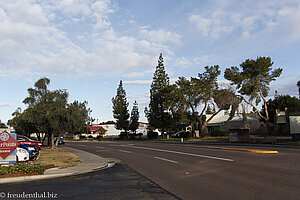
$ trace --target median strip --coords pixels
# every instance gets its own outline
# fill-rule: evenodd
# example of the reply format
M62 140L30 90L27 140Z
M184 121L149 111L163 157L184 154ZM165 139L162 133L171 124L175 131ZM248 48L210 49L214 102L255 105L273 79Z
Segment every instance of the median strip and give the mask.
M223 147L219 149L225 150L238 151L250 152L259 153L272 154L276 154L280 153L278 151L262 150L258 150L246 149L230 148L226 148Z

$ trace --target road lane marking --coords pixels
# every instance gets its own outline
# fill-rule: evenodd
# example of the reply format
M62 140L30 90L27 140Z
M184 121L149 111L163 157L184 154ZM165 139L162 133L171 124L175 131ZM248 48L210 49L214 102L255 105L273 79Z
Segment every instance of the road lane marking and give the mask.
M104 147L102 147L96 146L96 148L104 149Z
M175 161L163 158L158 157L154 157L154 158L159 159L165 161L171 162L173 163L177 163L179 162Z
M198 154L188 153L184 152L174 151L162 149L158 149L145 147L131 146L125 145L121 145L124 147L140 149L142 149L156 151L171 153L179 154L183 155L187 155L192 156L205 158L212 159L220 160L224 161L228 161L230 162L234 161L234 160L226 158L217 157L204 155Z
M251 152L257 153L272 154L277 154L280 152L273 150L262 150L248 149L240 148L226 147L206 146L200 146L186 145L182 145L178 147L186 147L192 149L197 149L214 150L229 150L234 151ZM167 144L174 146L179 144Z
M108 151L110 150L96 150L96 152L101 152Z
M117 151L128 153L132 153L132 152L124 150L119 150Z

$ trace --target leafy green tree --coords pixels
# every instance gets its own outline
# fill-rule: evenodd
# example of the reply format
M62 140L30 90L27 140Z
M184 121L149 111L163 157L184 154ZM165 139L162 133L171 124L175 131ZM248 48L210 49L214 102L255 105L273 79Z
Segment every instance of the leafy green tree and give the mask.
M128 107L129 103L127 101L126 97L126 93L123 87L122 82L121 80L119 86L117 90L117 94L113 99L112 97L113 109L113 115L116 120L116 124L115 125L118 130L124 130L127 138L128 138L128 131L127 133L129 126L129 116Z
M115 121L111 120L107 120L109 121L101 122L100 125L103 124L115 124Z
M207 66L204 67L205 71L203 73L199 73L197 78L191 77L190 81L183 77L180 77L176 83L177 87L177 93L181 96L180 101L182 104L183 110L187 111L191 110L194 120L198 122L201 128L200 131L201 137L204 137L204 130L207 124L212 118L214 116L222 110L222 109L214 113L210 119L206 120L205 113L209 104L212 103L213 98L217 96L218 88L217 78L220 73L219 67L220 66L216 65L211 67ZM199 107L201 109L199 113L198 111Z
M277 108L280 111L284 111L286 107L287 108L293 108L300 107L300 100L296 97L292 97L289 95L277 95L273 98L275 99L270 99L267 101L267 105L269 113L269 119L271 123L275 123L276 111ZM261 112L263 116L265 113L265 108L263 105Z
M139 125L138 120L139 122L139 114L138 107L138 103L135 101L133 105L133 107L131 113L130 120L129 129L134 133L136 133L137 128L138 130Z
M299 99L300 97L300 79L297 83L298 90L299 94Z
M91 120L90 114L92 111L91 109L87 107L88 103L87 101L81 102L75 100L73 103L69 103L67 106L68 114L68 126L67 130L72 133L80 132L83 126L84 128Z
M3 123L0 119L0 128L9 128L4 124L6 123Z
M172 116L170 108L171 102L171 98L170 94L171 92L171 88L168 75L165 71L163 57L161 53L158 60L158 64L154 73L153 80L151 85L150 94L150 99L149 108L145 108L145 114L149 122L150 126L154 127L155 128L161 129L162 134L162 138L164 138L164 133L165 129L170 127L172 123Z
M245 102L252 106L253 106L254 110L258 113L260 117L264 119L266 122L268 133L270 133L269 115L268 111L266 98L268 95L270 89L269 86L270 82L276 80L276 78L280 76L282 72L282 68L279 68L272 70L273 63L270 57L259 57L255 60L251 59L247 59L247 60L240 64L241 70L237 67L233 67L225 69L224 77L231 82L232 85L236 85L238 91ZM262 99L265 110L265 115L263 116L256 107ZM242 95L245 95L249 97L249 100L246 100ZM255 101L256 106L251 102Z
M10 126L15 127L17 132L20 133L30 134L31 133L45 133L48 137L48 145L49 143L52 149L57 145L59 139L55 145L54 143L54 137L57 133L59 137L67 131L73 131L80 130L82 126L85 126L85 124L89 119L90 109L86 109L87 102L79 103L81 102L75 101L74 103L68 104L68 92L65 90L57 90L51 91L47 89L50 82L50 80L46 78L42 78L35 83L34 88L29 88L28 90L29 96L25 98L23 102L29 107L22 112L21 109L17 109L13 114L14 118L9 121Z
M38 131L36 124L32 123L30 120L33 114L33 112L32 114L33 108L27 108L23 113L21 109L19 106L13 114L12 112L13 119L9 120L8 123L9 126L14 127L15 131L19 134L28 136L32 133L37 133ZM38 138L40 141L40 136L38 133Z
M105 128L101 127L99 127L97 131L101 136L102 138L104 136L107 131Z

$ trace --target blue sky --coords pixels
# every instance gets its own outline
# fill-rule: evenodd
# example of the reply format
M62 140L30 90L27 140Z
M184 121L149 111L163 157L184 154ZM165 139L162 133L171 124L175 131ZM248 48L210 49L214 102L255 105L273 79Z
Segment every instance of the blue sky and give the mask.
M111 98L115 96L119 81L123 80L131 111L132 105L135 100L139 103L140 121L146 121L144 114L144 108L149 104L149 89L159 54L163 53L166 70L173 82L179 76L191 77L203 72L203 66L219 64L223 74L219 78L220 83L224 83L223 72L227 67L237 66L247 58L254 59L260 56L270 56L274 62L273 68L280 67L284 69L281 77L271 85L270 98L274 93L275 88L281 94L297 95L297 82L300 78L300 58L299 54L300 46L300 1L292 0L277 0L269 1L251 0L247 1L231 0L213 0L209 1L187 0L101 0L97 1L87 0L1 0L0 5L0 83L1 87L0 106L0 119L4 122L11 118L11 114L18 107L27 108L21 103L27 95L27 91L40 77L48 77L51 81L49 89L66 89L70 93L69 101L77 100L89 102L89 106L93 111L91 116L99 121L113 120Z

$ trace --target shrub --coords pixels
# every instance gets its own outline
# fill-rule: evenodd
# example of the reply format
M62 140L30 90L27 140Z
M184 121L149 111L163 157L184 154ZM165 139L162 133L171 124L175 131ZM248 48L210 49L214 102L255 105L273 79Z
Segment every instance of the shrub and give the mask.
M7 166L1 166L0 169L0 175L5 175L18 174L22 174L24 175L34 173L43 174L45 170L45 167L41 165L35 164L30 164L18 163L18 164Z
M157 139L158 137L158 133L153 131L148 131L147 134L148 139Z
M121 138L119 139L126 139L127 137L126 133L125 132L121 132L118 136Z
M136 135L136 133L132 133L130 134L129 135L130 140L131 139L135 139Z
M80 139L86 139L86 136L84 136L80 135Z
M101 140L103 140L103 136L101 135L97 135L96 139Z
M137 135L139 138L140 140L143 135L143 133L139 133Z
M210 134L211 134L212 137L225 136L229 136L229 132L227 131L223 131L219 129L214 129L216 130L212 130Z

